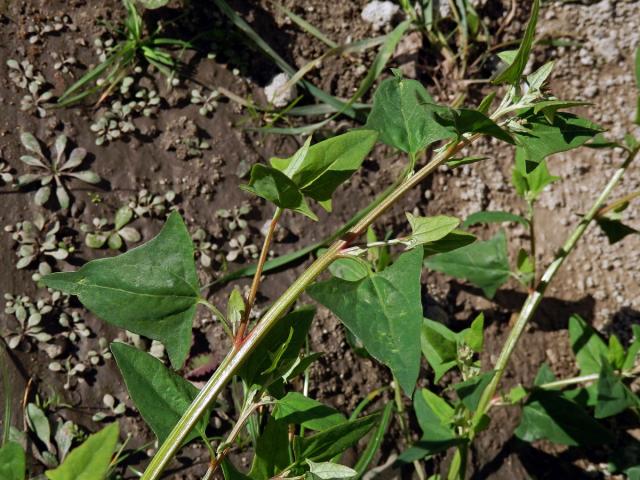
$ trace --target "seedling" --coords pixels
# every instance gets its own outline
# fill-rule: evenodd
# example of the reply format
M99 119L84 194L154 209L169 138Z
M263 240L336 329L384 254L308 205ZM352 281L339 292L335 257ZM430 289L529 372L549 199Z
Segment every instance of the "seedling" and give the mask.
M9 77L19 88L26 89L32 84L34 84L38 87L45 85L46 81L40 72L36 71L32 63L27 60L18 61L14 59L10 59L5 62L9 68Z
M113 250L120 250L125 245L125 241L131 243L138 243L142 238L141 234L135 228L126 226L133 220L134 212L129 206L124 206L117 210L111 229L106 218L93 218L93 227L95 230L91 231L91 227L87 225L82 225L81 230L86 232L85 239L85 244L91 248L98 249L106 245Z
M220 94L217 90L213 90L207 94L203 94L202 90L198 89L193 89L191 92L191 103L196 105L200 105L198 111L200 115L204 116L208 116L216 110L218 106L218 99Z
M96 173L90 170L75 171L82 165L87 154L86 150L79 147L72 150L67 160L65 152L67 145L67 137L63 134L58 136L53 147L51 159L45 156L38 141L31 133L23 132L20 137L23 145L26 149L36 155L24 155L19 158L24 163L38 172L18 176L18 185L24 187L36 182L41 184L35 195L35 203L42 206L49 200L54 182L55 188L55 193L59 206L64 209L69 207L71 200L68 190L64 182L67 178L71 177L90 184L97 184L102 180Z
M61 231L60 221L51 222L47 222L42 214L37 213L32 221L27 221L19 222L14 226L9 226L5 227L5 231L12 233L12 238L18 245L16 252L19 259L16 265L17 269L27 268L36 261L47 256L59 260L64 260L76 250L69 238L60 237Z
M173 209L176 198L176 193L170 190L163 194L155 194L144 188L139 190L137 196L130 199L128 205L133 211L137 217L146 217L163 218L166 216L167 212Z
M53 97L53 91L45 88L36 82L31 82L28 87L29 93L24 96L21 101L21 110L31 113L36 113L40 118L44 118L47 114L47 109L49 106L49 102Z
M128 14L121 31L116 32L120 39L114 42L98 40L97 46L100 50L100 64L85 74L76 82L68 88L58 100L58 107L67 106L78 102L96 93L100 93L100 101L110 95L127 76L131 74L138 63L141 59L154 66L168 78L172 78L174 74L178 64L166 49L167 47L190 48L190 43L179 40L162 37L162 25L153 32L146 35L142 18L133 0L122 0Z
M17 348L20 343L31 339L39 343L45 343L52 339L52 336L46 332L41 324L43 317L53 310L52 306L40 300L34 304L29 297L21 295L15 296L5 292L5 313L14 317L18 324L18 329L9 332L6 337L9 348L13 349Z

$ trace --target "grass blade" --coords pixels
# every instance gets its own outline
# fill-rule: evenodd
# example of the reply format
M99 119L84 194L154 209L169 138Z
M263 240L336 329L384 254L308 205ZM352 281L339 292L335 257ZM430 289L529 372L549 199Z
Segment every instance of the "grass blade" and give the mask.
M306 32L315 37L327 45L332 48L336 48L338 44L330 39L323 33L303 18L294 13L284 6L278 3L275 3L276 8L286 15L295 23Z
M359 480L364 474L380 447L391 421L394 408L393 402L389 402L383 410L381 419L376 430L368 441L367 446L361 455L354 467L354 469L359 473L352 480Z

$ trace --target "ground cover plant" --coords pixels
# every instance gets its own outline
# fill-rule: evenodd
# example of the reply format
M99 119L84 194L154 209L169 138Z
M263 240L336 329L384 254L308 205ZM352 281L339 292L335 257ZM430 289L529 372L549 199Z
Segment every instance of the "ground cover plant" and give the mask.
M231 202L203 219L186 212L173 189L127 191L106 202L100 189L82 192L82 184L103 185L109 178L93 171L93 154L69 140L74 130L23 130L17 134L22 154L19 176L7 168L2 179L19 193L34 189L36 213L4 227L15 251L13 271L29 270L36 295L6 293L0 359L4 403L0 455L0 478L21 479L184 478L267 479L271 478L358 479L390 470L422 479L487 477L476 459L481 438L506 430L519 445L542 445L558 455L595 449L606 473L635 478L640 474L639 422L640 328L633 323L627 336L595 331L579 307L562 316L564 342L571 348L571 374L559 377L546 362L536 362L531 382L513 382L508 369L519 369L515 353L542 309L546 297L591 230L600 229L614 249L638 236L632 220L639 190L619 192L624 178L636 166L640 147L637 130L609 132L582 114L583 98L562 98L553 86L554 60L530 66L542 6L533 0L517 44L502 45L501 64L475 104L467 101L467 74L492 58L473 42L493 43L472 2L452 2L452 20L436 19L432 2L400 3L394 11L408 16L380 38L342 47L284 5L277 9L331 49L324 59L380 45L370 68L347 100L332 96L304 78L311 66L294 70L223 0L214 1L220 13L289 75L278 89L305 88L319 103L266 106L221 88L187 89L178 102L203 119L216 115L224 95L256 117L258 139L267 133L303 135L294 153L252 163ZM95 146L101 152L154 135L144 120L161 114L167 98L134 69L140 53L165 76L178 74L171 56L156 66L146 48L196 45L196 41L144 39L141 12L165 8L169 2L128 2L124 4L129 36L59 98L57 109L93 96L109 110L85 131L97 134ZM484 143L488 149L509 151L507 188L526 209L483 208L469 214L456 212L457 206L428 214L404 201L439 172L471 170L495 160L473 149ZM314 351L310 342L314 325L323 314L340 321L346 338L337 362L351 370L368 361L387 376L344 407L312 394L312 373L327 352ZM555 176L551 155L587 150L610 153L615 166L597 190L584 187L589 199L569 218L540 218L539 207L552 186L581 180ZM476 308L458 325L443 321L426 293L424 279L440 276L491 302L509 282L516 285L514 313L491 356L486 355L491 336L489 312ZM402 38L412 30L424 35L465 90L440 101L424 83L387 64ZM91 409L71 397L28 382L22 392L12 382L14 357L35 352L47 359L46 369L63 379L65 393L92 389L99 368L114 361L119 373ZM219 139L201 139L195 122L183 116L167 127L161 142L177 163L204 166L202 158ZM343 214L345 189L363 172L377 148L402 161L358 211ZM331 224L313 243L298 245L284 226L294 219L306 229ZM640 48L626 62L635 72L635 123L640 126ZM205 460L184 476L177 465L194 450ZM82 411L94 422L89 434L74 418L53 413ZM557 225L564 237L553 243L539 233L546 222ZM269 217L260 226L261 243L249 234L258 210ZM271 273L311 257L284 281ZM203 349L199 323L220 333ZM146 438L130 420L137 412L154 435ZM14 85L19 68L34 78L33 67L7 65ZM503 412L518 419L514 428L499 425ZM76 257L86 246L96 259L82 263ZM292 123L301 110L320 121ZM150 231L143 219L155 219L163 228ZM195 196L205 198L210 190L198 184ZM214 184L222 177L218 170L206 180ZM331 131L343 115L350 123ZM278 257L272 249L288 238ZM370 104L358 103L370 88ZM391 214L400 219L390 225L383 222ZM241 269L227 266L244 259Z

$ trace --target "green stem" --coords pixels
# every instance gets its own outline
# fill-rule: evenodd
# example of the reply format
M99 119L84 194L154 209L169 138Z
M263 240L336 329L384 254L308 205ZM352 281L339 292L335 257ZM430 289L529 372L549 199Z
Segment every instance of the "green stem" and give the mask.
M536 386L535 388L544 390L548 389L552 389L559 388L572 385L584 383L588 383L593 381L597 381L600 375L597 373L592 374L558 380Z
M477 427L485 414L496 391L513 352L528 323L535 314L549 284L557 273L567 257L571 252L614 188L620 180L637 152L632 152L613 175L588 212L582 219L566 241L542 276L537 288L529 294L521 310L520 314L503 347L494 369L495 373L490 383L484 391L472 420L472 426ZM471 440L475 435L475 428L470 433Z
M398 381L398 380L394 374L393 377L394 399L396 406L396 418L397 418L401 433L407 446L411 444L411 437L405 414L406 413L403 398L402 390ZM417 475L420 480L424 480L426 478L424 470L419 460L414 460L413 463Z
M530 284L530 288L534 288L536 283L537 275L536 243L536 236L534 219L534 210L533 201L528 201L528 216L530 243L530 251L532 266L532 275Z
M275 302L249 334L237 347L230 351L221 364L190 405L151 461L144 474L143 480L157 480L166 466L177 452L184 439L234 375L238 369L248 358L262 339L266 337L275 324L289 309L309 285L339 256L341 251L357 238L364 234L369 226L408 192L454 155L481 136L480 134L475 134L458 142L451 143L415 174L401 183L374 208L367 213L344 237L336 241L301 274L298 278Z
M12 393L11 383L9 380L9 373L8 364L9 360L4 340L0 337L0 374L2 378L2 382L4 395L3 427L2 440L0 445L4 446L9 440L12 408L11 401Z
M234 336L230 325L222 312L214 305L203 298L198 299L198 303L203 305L207 308L219 319L222 324L225 331L229 337L233 340Z

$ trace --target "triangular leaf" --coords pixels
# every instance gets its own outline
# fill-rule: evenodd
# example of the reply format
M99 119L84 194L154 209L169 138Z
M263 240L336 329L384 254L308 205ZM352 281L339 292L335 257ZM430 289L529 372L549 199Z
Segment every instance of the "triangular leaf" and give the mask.
M75 272L55 273L46 276L41 280L48 287L76 295L85 307L107 322L141 335L160 341L164 344L174 368L180 368L186 359L192 340L191 330L197 304L200 298L198 279L195 268L193 247L190 235L178 213L174 211L167 220L161 232L152 240L119 256L91 261Z

